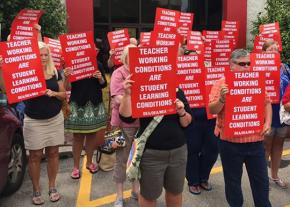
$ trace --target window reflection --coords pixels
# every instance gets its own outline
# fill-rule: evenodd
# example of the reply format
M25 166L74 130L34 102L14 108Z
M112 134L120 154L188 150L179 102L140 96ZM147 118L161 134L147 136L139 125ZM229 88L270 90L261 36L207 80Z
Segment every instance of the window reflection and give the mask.
M108 0L94 0L94 18L95 22L108 22L109 16L109 5Z
M125 23L123 22L132 23L138 23L139 21L139 1L137 0L111 0L111 9L112 21L118 23Z

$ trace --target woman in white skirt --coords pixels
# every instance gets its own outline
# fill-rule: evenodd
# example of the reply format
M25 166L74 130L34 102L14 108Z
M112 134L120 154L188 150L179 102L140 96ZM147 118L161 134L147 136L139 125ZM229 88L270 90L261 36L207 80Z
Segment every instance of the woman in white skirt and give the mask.
M40 177L40 165L44 149L48 161L47 166L47 171L49 184L49 188L48 192L50 201L55 202L60 199L60 195L56 189L56 177L58 172L59 160L59 145L64 144L64 118L61 110L62 106L62 102L66 97L65 91L61 77L56 70L52 60L51 54L48 46L42 42L39 42L41 61L43 67L43 71L46 81L47 88L45 95L25 101L25 110L24 127L23 129L25 145L26 149L29 150L29 171L33 186L33 193L32 202L36 205L40 205L44 203L44 200L41 195L41 190L39 181Z

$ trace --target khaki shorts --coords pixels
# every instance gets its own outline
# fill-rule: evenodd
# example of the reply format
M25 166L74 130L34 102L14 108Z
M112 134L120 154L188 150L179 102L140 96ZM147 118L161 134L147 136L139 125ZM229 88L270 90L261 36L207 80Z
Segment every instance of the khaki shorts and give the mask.
M187 153L187 149L186 145L182 145L184 146L171 150L160 150L146 149L143 154L140 166L141 173L140 186L140 192L143 197L147 200L155 200L161 195L163 186L169 193L178 194L182 193L184 184L186 168Z

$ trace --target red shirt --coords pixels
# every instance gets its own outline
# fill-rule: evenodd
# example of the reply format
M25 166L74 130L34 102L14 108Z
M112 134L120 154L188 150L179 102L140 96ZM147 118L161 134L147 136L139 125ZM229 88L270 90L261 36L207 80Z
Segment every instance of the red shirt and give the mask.
M231 137L224 137L223 132L224 128L225 116L225 107L223 107L223 109L217 114L215 130L214 129L214 134L217 136L221 135L220 136L220 138L223 140L235 143L245 143L261 141L265 138L259 134L259 133L248 136L235 138ZM225 84L225 78L221 78L220 80L216 81L211 90L209 97L209 103L215 102L219 100L220 96L220 91L223 84ZM268 96L266 96L265 105L268 103L270 103L270 100Z

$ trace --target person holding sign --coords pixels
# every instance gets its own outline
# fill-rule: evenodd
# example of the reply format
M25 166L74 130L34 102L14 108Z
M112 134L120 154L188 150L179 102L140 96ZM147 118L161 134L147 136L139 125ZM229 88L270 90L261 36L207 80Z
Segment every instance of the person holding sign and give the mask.
M265 152L263 144L264 135L270 131L272 115L271 103L267 95L265 99L264 107L265 115L262 120L264 120L264 124L261 131L250 135L243 135L236 137L229 137L225 136L225 126L229 125L225 121L225 112L227 109L226 95L229 94L229 90L228 86L225 82L225 78L218 80L212 88L210 95L209 108L211 114L217 114L215 131L215 135L220 137L219 142L219 148L223 169L225 184L226 199L231 207L243 207L243 198L241 186L241 181L243 169L243 163L245 163L251 186L255 207L271 207L271 204L269 200L269 182L265 157ZM244 71L249 71L250 60L248 51L243 49L235 49L230 56L230 68L233 72ZM256 109L254 107L240 107L235 110L247 111Z
M66 97L65 91L61 77L55 68L52 59L49 48L45 43L39 42L40 55L43 68L43 72L46 80L47 89L44 95L39 97L24 101L25 103L25 114L23 130L25 147L29 152L29 159L28 163L29 167L29 171L33 186L33 195L32 202L36 205L40 205L44 203L41 193L40 185L39 181L40 177L40 164L44 148L48 162L47 171L49 183L49 195L50 201L54 202L60 200L60 194L57 192L55 183L58 170L59 160L59 148L58 146L64 143L64 118L61 110L62 102Z
M71 90L70 103L70 108L71 112L67 120L65 120L65 130L69 132L73 133L73 149L74 167L70 177L73 179L79 179L81 175L79 169L81 153L85 142L85 149L87 158L86 167L89 171L89 172L93 174L98 172L99 168L97 164L92 162L93 153L102 137L104 137L104 131L106 124L107 115L103 101L102 90L108 85L105 77L105 73L101 65L98 65L98 70L92 75L94 76L69 83L69 76L72 75L73 70L70 68L64 68L65 84L66 90Z
M186 143L186 139L184 129L186 127L191 123L192 119L190 107L182 90L178 89L176 93L177 99L175 100L176 114L165 115L161 121L150 135L147 141L140 165L141 176L140 180L140 188L139 205L142 207L155 207L157 203L157 198L161 195L163 187L166 189L165 198L167 207L182 207L182 196L186 167L187 150ZM131 75L126 78L123 84L124 86L125 92L120 102L120 106L119 110L121 120L128 123L136 120L132 118L131 95L131 88L135 81L130 80ZM140 118L140 128L136 136L137 140L149 124L154 117L148 117L146 118Z
M111 123L112 127L120 127L124 136L126 140L126 147L117 149L116 154L116 162L114 168L113 179L116 184L117 193L117 197L114 207L123 207L123 184L126 179L126 165L134 138L135 135L139 127L139 122L135 121L131 123L126 123L121 121L119 117L119 109L120 101L124 94L123 82L130 74L128 66L128 49L131 47L137 47L134 45L129 43L124 49L120 59L123 65L115 70L112 75L111 80L110 87L110 91L112 103L112 110ZM132 182L132 190L131 197L137 199L139 191L139 185L138 181L134 181L136 182Z
M272 118L272 125L271 132L265 135L265 140L266 160L269 160L269 156L271 159L270 163L271 171L271 176L270 180L274 182L275 184L283 189L287 188L287 184L280 178L278 176L278 170L280 166L282 153L283 149L284 139L288 136L288 132L289 126L280 123L279 110L280 112L280 103L272 104L273 115ZM290 81L290 70L287 64L281 64L280 73L280 100L281 100ZM270 39L264 42L262 49L265 52L278 53L278 44L274 40Z

